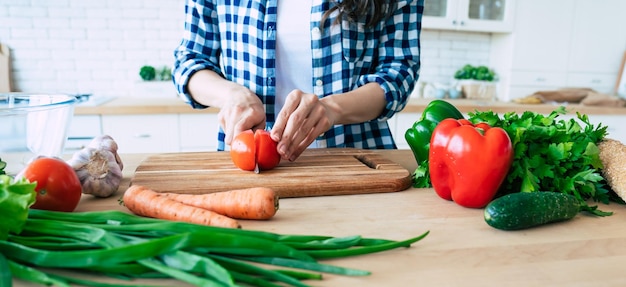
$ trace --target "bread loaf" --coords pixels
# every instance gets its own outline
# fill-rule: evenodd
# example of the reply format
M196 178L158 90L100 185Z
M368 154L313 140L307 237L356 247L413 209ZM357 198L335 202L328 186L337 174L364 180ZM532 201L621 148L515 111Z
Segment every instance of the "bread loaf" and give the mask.
M606 138L597 145L600 151L599 156L604 166L602 173L607 182L616 194L626 201L626 145L616 140Z

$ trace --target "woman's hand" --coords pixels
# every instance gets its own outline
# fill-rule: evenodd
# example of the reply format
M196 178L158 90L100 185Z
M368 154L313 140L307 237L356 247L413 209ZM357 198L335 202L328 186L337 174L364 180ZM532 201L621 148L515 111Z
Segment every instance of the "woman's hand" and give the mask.
M287 160L294 161L319 135L328 130L334 125L336 116L334 112L321 102L316 95L304 93L300 90L293 90L286 98L285 103L277 117L271 132L272 139L278 142L278 151L282 158Z
M195 100L201 104L219 108L218 120L225 134L225 144L230 145L233 138L244 130L255 129L264 129L266 124L264 107L258 96L249 89L236 83L228 81L212 71L208 70L201 70L192 75L189 81L189 90Z
M376 83L369 83L347 93L330 95L320 99L315 94L308 94L298 90L294 90L287 96L285 104L276 119L271 135L274 140L279 142L278 151L284 159L293 161L320 135L335 125L341 125L359 123L376 119L382 112L387 102L382 88Z
M266 123L265 113L263 105L260 99L253 93L249 90L242 87L241 90L235 91L226 97L228 98L222 105L218 114L218 120L225 134L225 144L230 145L234 137L245 130L265 129Z

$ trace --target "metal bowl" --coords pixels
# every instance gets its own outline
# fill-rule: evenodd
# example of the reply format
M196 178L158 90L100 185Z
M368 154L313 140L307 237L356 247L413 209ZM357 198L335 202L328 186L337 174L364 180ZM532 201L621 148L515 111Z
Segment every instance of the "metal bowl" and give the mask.
M39 156L60 156L63 151L64 146L76 103L78 102L75 96L63 94L37 94L15 93L0 93L0 154L24 152Z

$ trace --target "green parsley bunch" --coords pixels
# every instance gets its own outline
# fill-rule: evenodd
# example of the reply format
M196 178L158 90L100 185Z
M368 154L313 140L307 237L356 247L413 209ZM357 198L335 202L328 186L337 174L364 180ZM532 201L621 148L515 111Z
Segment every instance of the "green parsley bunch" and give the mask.
M523 113L505 113L502 117L491 111L469 113L469 120L474 123L485 122L494 127L501 127L506 131L511 139L514 149L514 159L506 179L500 189L498 196L516 192L555 191L575 195L585 207L588 199L598 202L609 203L610 199L610 192L600 171L603 167L597 145L607 134L607 127L601 124L593 125L587 115L577 113L577 118L560 119L559 115L566 114L565 106L561 106L546 116L542 114L528 111Z

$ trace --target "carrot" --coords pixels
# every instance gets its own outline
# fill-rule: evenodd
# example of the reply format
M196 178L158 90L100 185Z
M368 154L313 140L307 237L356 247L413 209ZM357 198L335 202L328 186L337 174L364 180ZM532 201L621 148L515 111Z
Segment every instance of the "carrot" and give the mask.
M137 215L167 220L187 222L191 223L221 227L236 228L241 228L240 224L234 219L212 211L184 204L164 196L159 193L144 186L136 185L131 185L125 192L123 196L123 204L132 212Z
M252 188L240 189L203 194L192 194L162 193L167 197L185 204L202 208L216 212L232 218L239 219L265 220L273 217L277 212L279 205L279 200L277 195L273 189L264 187L254 187Z

